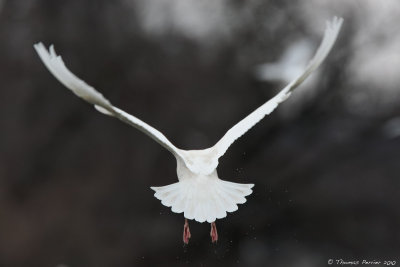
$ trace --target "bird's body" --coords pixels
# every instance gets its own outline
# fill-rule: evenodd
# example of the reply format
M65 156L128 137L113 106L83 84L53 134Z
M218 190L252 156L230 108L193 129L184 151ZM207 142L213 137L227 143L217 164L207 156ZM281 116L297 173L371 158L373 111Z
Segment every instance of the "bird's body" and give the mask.
M309 63L302 73L275 96L235 125L212 147L201 150L183 150L176 147L159 131L137 118L115 107L100 93L80 79L67 69L61 57L57 55L53 47L48 50L40 43L34 46L43 62L52 74L63 84L77 95L93 105L99 112L119 119L131 125L146 134L172 153L177 161L177 170L178 182L173 184L159 187L151 187L155 192L155 197L161 200L162 204L171 208L173 212L184 213L185 220L184 233L184 242L187 243L190 235L187 219L211 223L211 235L213 242L219 238L216 229L215 220L226 217L227 212L232 212L238 209L237 204L242 204L246 202L245 197L252 193L253 184L243 184L230 182L219 179L217 172L218 161L225 153L232 143L240 137L267 115L271 113L278 105L289 97L292 91L306 79L323 61L333 46L343 20L335 17L331 22L327 22L327 26L323 40L313 59Z
M211 223L218 219L226 217L227 212L232 212L238 209L237 204L242 204L246 202L245 196L251 194L252 190L253 184L242 184L230 182L219 179L216 168L209 173L196 173L189 169L184 162L178 156L177 161L177 174L179 181L170 185L159 187L150 187L156 192L155 197L162 201L162 204L171 208L173 212L180 213L184 212L184 217L188 219L194 219L199 222L207 221ZM211 165L209 153L214 153L209 150L193 150L184 152L188 154L189 159L195 164L199 160L199 166L207 166Z

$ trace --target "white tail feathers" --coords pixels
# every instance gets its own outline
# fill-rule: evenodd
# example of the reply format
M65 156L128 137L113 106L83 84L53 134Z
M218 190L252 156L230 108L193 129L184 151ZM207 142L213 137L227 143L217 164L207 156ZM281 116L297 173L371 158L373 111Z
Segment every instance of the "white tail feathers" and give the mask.
M193 219L199 222L204 222L206 221L210 223L227 216L227 212L235 212L238 208L237 204L242 204L246 202L245 196L251 195L254 184L242 184L225 181L217 178L213 179L186 179L170 185L159 187L150 187L156 192L154 196L161 201L164 206L171 207L172 212L179 213L184 212L184 217L188 219Z

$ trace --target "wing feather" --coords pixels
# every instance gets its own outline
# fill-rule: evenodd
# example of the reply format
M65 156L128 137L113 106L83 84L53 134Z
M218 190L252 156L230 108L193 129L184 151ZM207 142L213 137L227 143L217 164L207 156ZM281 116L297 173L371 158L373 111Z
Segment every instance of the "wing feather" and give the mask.
M335 42L343 21L343 19L341 18L334 17L332 21L327 21L323 39L315 55L311 60L305 69L304 72L291 82L274 97L258 108L230 129L212 148L215 152L217 159L222 156L233 142L247 132L251 128L267 115L271 113L277 106L288 98L293 90L298 86L319 66L329 53Z
M181 157L179 149L174 146L161 132L137 118L113 106L104 96L82 80L73 74L65 65L60 55L57 55L52 45L48 51L42 43L34 44L34 47L42 61L50 72L65 86L78 96L88 102L94 105L95 108L100 112L107 115L115 117L138 129L149 136L176 156L180 156Z

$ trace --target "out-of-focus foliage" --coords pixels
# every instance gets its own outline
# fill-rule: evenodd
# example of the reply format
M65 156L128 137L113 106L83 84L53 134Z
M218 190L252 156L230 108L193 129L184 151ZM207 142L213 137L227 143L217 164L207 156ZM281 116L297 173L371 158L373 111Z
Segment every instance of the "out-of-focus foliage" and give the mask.
M400 62L400 4L396 1L355 0L271 1L160 0L70 1L35 0L1 0L0 5L0 100L0 265L9 266L155 266L205 265L269 266L325 266L329 259L361 260L365 259L394 260L400 250L399 204L400 110L399 106ZM154 198L149 187L165 185L176 181L175 162L169 153L143 134L117 121L99 114L68 91L49 74L31 47L35 42L54 43L70 69L99 90L116 105L161 130L178 147L189 149L203 148L213 145L231 126L274 95L284 84L258 81L253 72L257 65L279 59L288 45L302 38L309 38L316 46L322 36L325 21L336 15L344 17L345 21L338 42L322 67L308 97L302 98L302 88L297 89L292 98L233 145L221 161L218 174L224 179L257 184L247 203L225 219L217 222L220 239L218 245L210 245L208 224L191 223L192 240L187 248L182 248L183 215L173 213Z

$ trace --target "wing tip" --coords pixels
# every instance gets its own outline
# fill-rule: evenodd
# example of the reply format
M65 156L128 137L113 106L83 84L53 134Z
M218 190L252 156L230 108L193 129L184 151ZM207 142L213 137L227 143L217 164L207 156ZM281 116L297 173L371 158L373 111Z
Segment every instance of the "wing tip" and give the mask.
M57 56L55 52L54 46L53 44L49 45L49 48L45 48L47 47L42 43L44 42L38 42L34 44L33 45L34 49L40 54L43 54L44 51L49 57L50 58Z
M327 20L326 23L326 31L332 35L332 36L336 36L333 39L335 40L338 33L341 28L344 21L345 20L341 17L334 16L331 20Z

